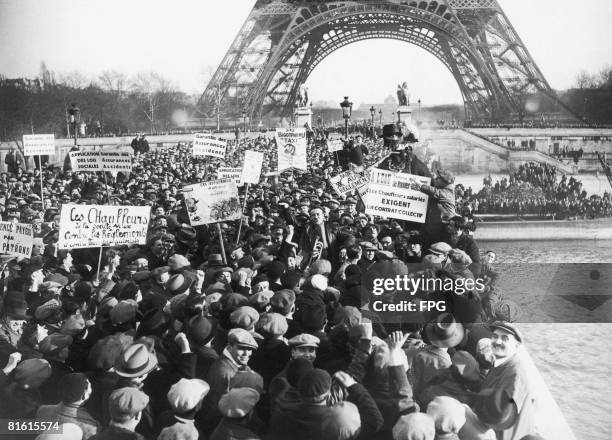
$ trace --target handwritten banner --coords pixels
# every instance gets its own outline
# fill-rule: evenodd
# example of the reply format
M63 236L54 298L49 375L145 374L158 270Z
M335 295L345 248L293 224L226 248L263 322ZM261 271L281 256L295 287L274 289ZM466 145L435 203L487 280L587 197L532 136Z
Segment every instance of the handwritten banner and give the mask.
M259 184L260 179L262 166L264 157L264 153L249 150L245 152L245 156L241 179L241 183Z
M49 155L55 155L55 141L54 134L43 134L39 135L24 135L23 138L24 156Z
M241 207L238 195L238 190L234 180L229 178L211 181L183 187L185 202L192 227L207 224L240 219L242 214Z
M19 223L7 222L0 222L0 254L13 255L30 259L34 242L32 225Z
M125 151L73 151L69 153L73 171L88 171L92 172L99 171L122 172L132 172L132 153Z
M347 171L330 178L329 181L332 187L338 195L346 197L353 194L356 189L362 196L366 193L368 184L370 180L370 170L364 170L358 173L351 171Z
M276 140L278 152L278 171L294 168L307 171L306 136L306 130L303 128L290 128L286 129L276 129Z
M114 246L132 244L146 244L147 231L150 218L150 206L108 206L63 204L61 209L58 247L62 249L84 248L106 246Z
M227 142L216 138L209 134L196 133L194 136L192 156L211 156L220 158L224 158L225 156L227 146Z
M420 191L411 189L411 184L416 183L420 185L425 184L430 185L430 179L425 177L403 173L387 171L376 168L372 168L365 201L366 213L382 217L404 220L420 223L425 223L426 214L429 197Z

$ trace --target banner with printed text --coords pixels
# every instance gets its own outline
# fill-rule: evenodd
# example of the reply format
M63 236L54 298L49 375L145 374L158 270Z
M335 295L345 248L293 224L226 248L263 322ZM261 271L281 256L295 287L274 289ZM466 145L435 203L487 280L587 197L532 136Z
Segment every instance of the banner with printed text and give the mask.
M125 151L73 151L69 152L72 169L74 171L96 172L97 171L120 172L132 172L132 153Z
M218 170L218 178L221 179L228 179L226 178L232 179L235 183L239 184L241 180L242 172L242 167L235 168L233 167L219 167Z
M278 171L294 168L307 171L307 162L306 145L307 141L305 128L288 128L286 129L276 129L276 139L278 154Z
M7 255L13 255L25 258L30 258L31 256L33 245L33 229L31 224L27 224L8 222L0 222L0 254Z
M108 206L63 204L61 209L58 247L62 249L84 248L106 246L114 246L132 244L146 244L147 233L150 217L150 206Z
M329 140L327 141L328 151L330 152L334 152L343 150L344 144L343 140L338 139L336 140Z
M42 134L38 135L23 135L23 152L24 156L49 155L55 155L55 141L54 134Z
M237 185L233 179L227 178L187 186L183 187L185 202L190 220L191 225L195 226L226 221L239 220L242 214Z
M225 140L215 138L215 137L210 134L196 133L194 136L192 156L210 156L220 158L224 158L226 153L227 143Z
M425 177L403 173L393 172L376 168L372 168L369 182L365 199L366 213L382 217L404 220L420 223L425 223L427 208L429 197L420 191L411 189L411 185L416 184L421 185L425 184L429 185L431 180Z
M365 194L370 180L370 170L364 170L360 172L346 171L330 178L329 181L332 187L338 195L345 197L354 194L354 190L358 190L362 198Z
M241 183L259 184L264 157L264 153L249 150L245 152L245 156L241 179Z

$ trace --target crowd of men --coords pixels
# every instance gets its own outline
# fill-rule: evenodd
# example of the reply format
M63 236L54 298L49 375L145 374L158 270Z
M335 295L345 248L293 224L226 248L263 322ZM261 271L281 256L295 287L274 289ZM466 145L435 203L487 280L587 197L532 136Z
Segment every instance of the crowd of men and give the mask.
M432 184L413 187L431 197L426 225L368 216L358 195L342 198L332 192L327 178L344 170L322 140L308 145L308 171L275 173L276 149L273 140L263 137L230 143L224 160L191 156L190 145L135 153L132 174L75 173L69 167L0 174L0 191L4 197L2 219L34 224L35 243L31 259L3 258L0 334L0 419L57 421L64 433L40 432L38 439L356 439L505 439L538 439L534 392L520 354L523 337L515 323L521 310L496 287L495 253L481 252L464 217L457 214L454 178L447 170L428 170L399 135L388 141L391 158L382 143L358 138L344 150L354 171L382 161L381 167L432 177ZM63 203L150 205L151 215L147 245L65 250L58 248L60 210ZM246 150L265 151L261 183L240 189L245 208L243 221L192 227L182 199L182 185L216 178L218 166L241 166ZM400 278L433 282L412 290L397 286L373 293L379 281ZM378 313L375 302L381 300L388 304L417 303L412 312ZM533 165L518 172L527 180L535 178ZM422 304L445 304L432 310Z
M483 182L484 186L478 193L474 192L472 188L457 187L457 201L460 213L469 217L480 214L514 214L518 215L533 214L544 218L565 219L592 219L612 216L612 200L610 192L606 192L602 195L588 195L581 182L575 178L564 175L558 178L556 169L548 164L528 163L519 166L518 170L508 178L504 178L494 183L490 176L486 177Z

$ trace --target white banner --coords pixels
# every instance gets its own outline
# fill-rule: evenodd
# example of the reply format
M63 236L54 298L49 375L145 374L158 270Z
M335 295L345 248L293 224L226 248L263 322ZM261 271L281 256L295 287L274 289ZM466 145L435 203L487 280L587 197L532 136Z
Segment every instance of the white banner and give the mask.
M30 259L33 246L33 232L32 225L19 223L7 222L0 222L0 254L7 255L13 255Z
M92 247L125 245L130 244L146 244L147 233L150 216L150 206L105 206L64 204L61 209L58 247L62 249L87 248Z
M132 154L127 151L73 151L69 153L73 171L88 171L93 172L98 171L121 172L132 172Z
M232 179L235 183L239 184L241 180L242 172L242 168L220 167L218 170L218 179Z
M191 225L195 226L232 220L239 220L242 214L238 191L236 184L232 179L221 179L187 186L183 188L184 197Z
M343 150L344 145L344 141L337 139L339 140L329 140L327 141L328 151L331 152L339 151Z
M55 155L55 141L54 134L43 134L39 135L23 135L23 140L24 156L49 155Z
M224 158L225 156L227 146L227 142L223 140L215 138L215 137L209 134L196 133L194 137L193 146L193 156L211 156L220 158Z
M305 128L290 128L286 129L276 129L276 140L278 152L278 171L294 168L307 171L306 136L306 132Z
M430 178L410 174L394 172L373 168L371 172L370 182L367 188L367 193L365 199L366 213L382 217L404 220L420 223L425 223L428 199L427 195L417 190L410 189L411 183L424 184L430 185Z
M358 173L351 171L347 171L330 178L329 181L332 187L338 195L346 197L353 194L355 190L358 190L361 195L365 195L370 179L370 170L364 170Z
M264 153L260 152L252 151L246 151L245 156L241 179L241 183L258 184L260 180L262 165L263 163Z

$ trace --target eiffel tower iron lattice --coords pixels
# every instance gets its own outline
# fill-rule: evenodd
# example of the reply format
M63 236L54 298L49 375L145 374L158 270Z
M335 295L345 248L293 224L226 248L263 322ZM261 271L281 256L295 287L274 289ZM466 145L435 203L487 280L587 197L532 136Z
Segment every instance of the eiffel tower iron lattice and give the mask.
M577 115L558 99L500 6L497 0L440 0L436 1L366 0L341 1L327 0L258 0L198 102L198 111L212 118L220 106L236 116L244 112L251 117L258 118L271 112L284 116L292 115L300 87L319 63L327 56L343 46L366 39L387 38L401 40L421 47L435 56L448 68L459 85L464 101L467 118L476 121L503 121L512 114L521 115L528 97L536 93L547 96L572 115Z

